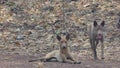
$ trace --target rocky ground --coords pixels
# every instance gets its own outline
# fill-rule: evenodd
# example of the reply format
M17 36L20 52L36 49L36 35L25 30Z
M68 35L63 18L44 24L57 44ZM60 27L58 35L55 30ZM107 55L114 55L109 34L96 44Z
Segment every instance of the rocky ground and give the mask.
M120 24L119 20L120 12L120 1L118 0L64 0L64 2L61 0L0 0L0 51L0 55L2 62L3 63L2 68L27 68L25 67L34 64L32 63L28 63L27 60L31 57L40 57L53 50L54 49L58 49L59 45L57 40L56 40L55 36L61 32L66 31L70 33L71 38L69 42L72 51L79 59L80 57L83 64L79 65L69 65L56 63L45 63L45 65L49 68L54 68L58 67L63 66L60 68L65 68L69 67L80 68L78 67L85 68L97 68L95 67L102 68L119 68L120 57ZM92 54L87 33L87 26L93 22L95 19L99 22L104 20L105 22L105 26L106 30L105 39L104 46L105 44L105 60L103 61L97 61L97 66L95 61L92 60ZM26 66L23 65L23 67L19 67L22 61L25 59ZM19 62L20 59L20 63L18 63L19 66L15 66L17 61L13 61L17 58ZM9 55L13 55L11 60L10 58L5 59L4 56L9 57ZM98 56L100 55L101 49L100 51L100 46L98 46ZM8 67L4 67L4 64L8 65ZM9 65L13 66L15 67L9 67ZM14 55L18 55L18 56L13 57L15 56ZM12 61L14 63L9 63ZM53 64L54 67L50 65ZM88 67L83 67L86 65Z

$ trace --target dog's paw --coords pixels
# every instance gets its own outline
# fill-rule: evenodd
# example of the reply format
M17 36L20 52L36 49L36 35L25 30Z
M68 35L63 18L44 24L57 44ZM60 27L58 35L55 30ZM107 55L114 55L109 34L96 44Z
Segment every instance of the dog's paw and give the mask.
M71 61L73 62L66 62L70 64L75 64L75 62Z
M101 59L105 59L103 56Z
M37 60L35 60L30 60L27 62L33 62Z
M81 62L74 62L74 64L81 64Z

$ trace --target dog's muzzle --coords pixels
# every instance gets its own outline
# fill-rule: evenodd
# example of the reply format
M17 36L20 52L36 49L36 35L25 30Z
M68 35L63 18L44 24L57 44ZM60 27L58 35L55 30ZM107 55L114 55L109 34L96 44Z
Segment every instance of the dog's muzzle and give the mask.
M67 47L66 46L62 46L62 49L66 49Z

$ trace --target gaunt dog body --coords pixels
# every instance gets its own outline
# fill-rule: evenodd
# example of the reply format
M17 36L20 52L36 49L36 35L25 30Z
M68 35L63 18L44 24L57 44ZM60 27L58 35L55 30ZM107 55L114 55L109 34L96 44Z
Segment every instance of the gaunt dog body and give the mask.
M70 51L70 49L69 49L67 41L69 40L69 34L65 35L65 34L62 36L57 35L57 39L58 39L60 46L59 50L54 50L46 55L46 56L38 60L40 60L45 62L50 61L52 61L54 58L54 61L65 63L79 64L82 62L78 62L71 56ZM36 60L30 60L30 62L34 61L38 61Z
M97 51L96 51L98 43L101 42L101 58L104 59L104 43L103 45L104 41L104 37L105 27L104 28L105 23L103 20L99 25L95 20L92 25L90 25L89 31L89 35L90 39L89 37L91 46L93 53L95 61L97 59L98 59L97 55Z

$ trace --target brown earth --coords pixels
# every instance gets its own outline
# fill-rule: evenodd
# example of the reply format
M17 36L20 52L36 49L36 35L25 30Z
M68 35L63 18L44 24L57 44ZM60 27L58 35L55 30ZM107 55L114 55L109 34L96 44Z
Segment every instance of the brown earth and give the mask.
M80 61L83 63L79 64L70 64L66 63L52 62L48 62L44 63L44 68L119 68L120 66L120 62L113 61L109 61L99 60L95 61L90 59L80 58ZM36 62L29 62L27 61L31 59L30 56L22 55L15 54L11 55L2 55L4 54L0 55L0 68L36 68L37 64L36 66ZM39 63L38 61L37 63Z

